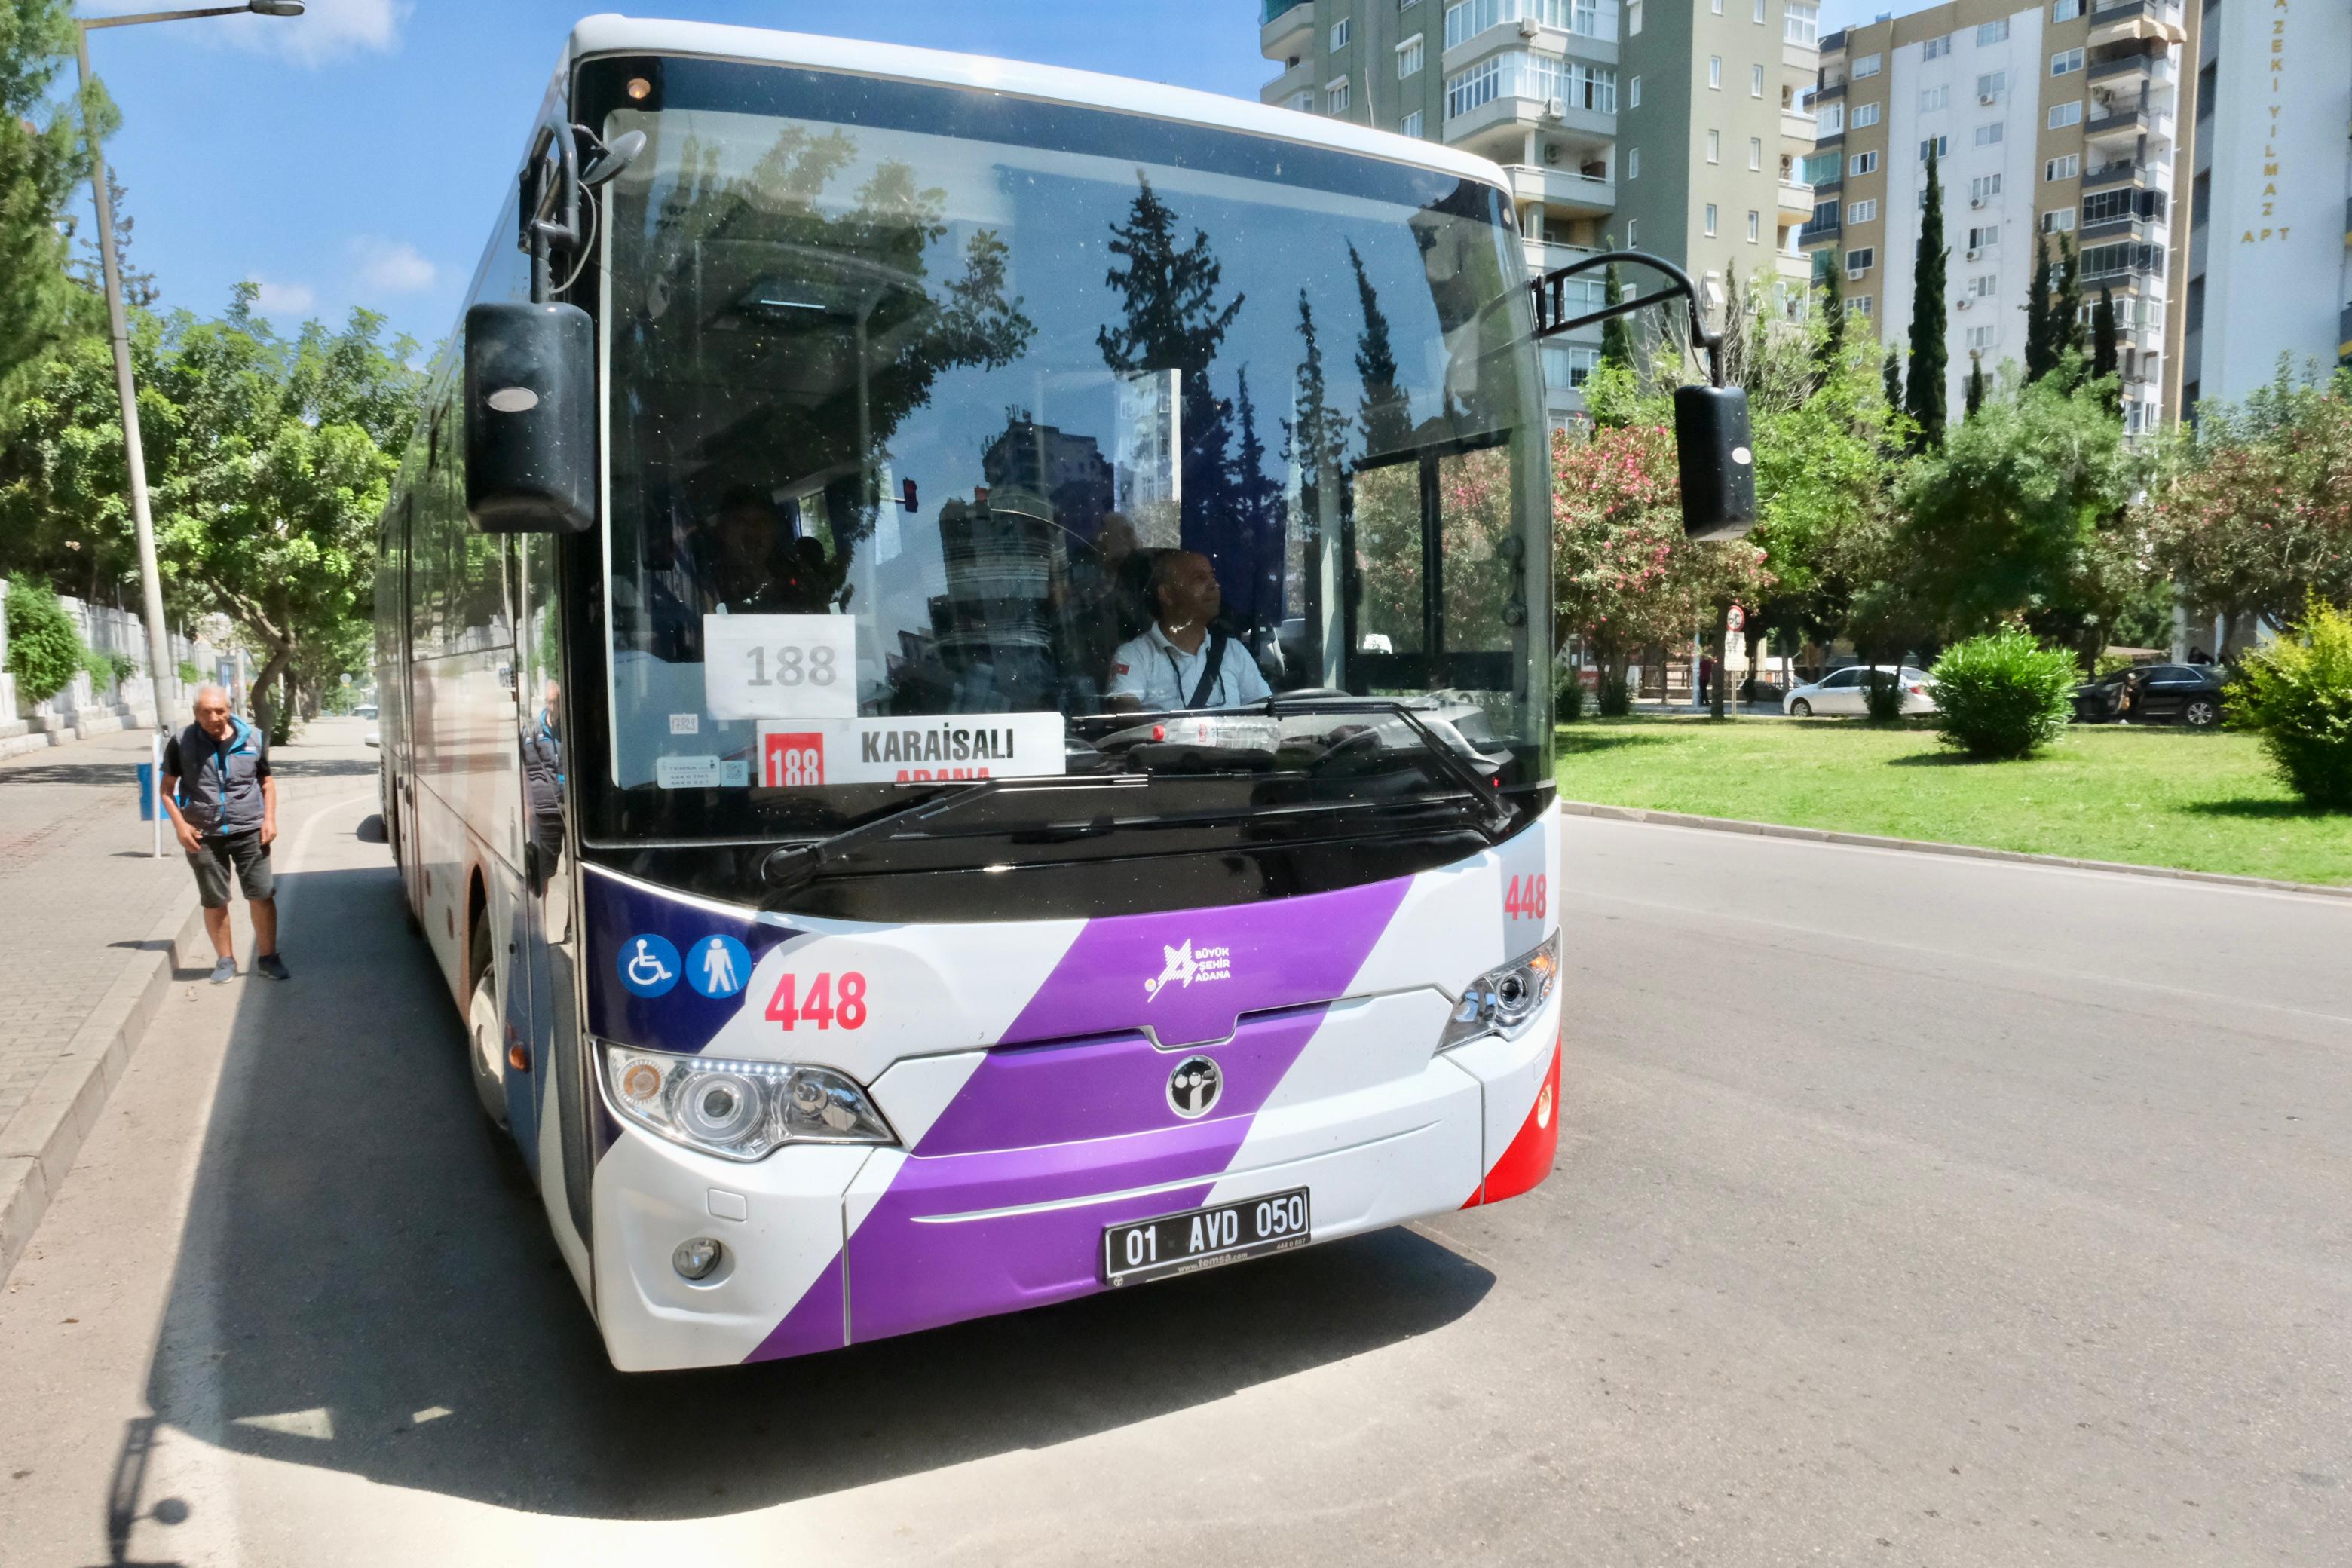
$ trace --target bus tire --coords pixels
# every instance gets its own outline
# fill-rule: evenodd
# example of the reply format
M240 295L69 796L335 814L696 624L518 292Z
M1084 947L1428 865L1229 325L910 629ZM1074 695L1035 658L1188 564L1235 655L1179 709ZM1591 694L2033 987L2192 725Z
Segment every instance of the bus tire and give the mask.
M509 1125L501 1066L503 1059L503 1014L497 1002L495 974L487 966L474 986L467 1016L468 1060L478 1099L488 1121L503 1131Z

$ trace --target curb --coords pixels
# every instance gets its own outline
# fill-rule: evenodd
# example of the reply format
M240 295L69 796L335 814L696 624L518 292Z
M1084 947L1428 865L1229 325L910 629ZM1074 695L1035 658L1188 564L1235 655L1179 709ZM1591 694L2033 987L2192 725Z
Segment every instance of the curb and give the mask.
M149 934L150 947L142 949L76 1032L66 1053L47 1070L28 1099L0 1130L0 1279L6 1276L31 1239L36 1226L63 1181L112 1089L120 1079L173 983L173 971L184 954L211 955L194 889L187 889Z
M1564 814L1611 820L1737 833L1803 841L2008 862L2352 900L2352 887L2301 883L2234 875L2097 860L1700 816L1667 811L1616 806L1562 799L1558 803Z

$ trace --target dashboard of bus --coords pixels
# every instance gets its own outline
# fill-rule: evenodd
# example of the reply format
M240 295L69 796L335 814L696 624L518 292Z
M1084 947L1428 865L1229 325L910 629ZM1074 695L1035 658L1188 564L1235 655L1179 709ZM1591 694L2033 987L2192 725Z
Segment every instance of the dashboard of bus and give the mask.
M1166 844L1237 822L1318 840L1381 831L1458 837L1477 816L1465 777L1529 801L1549 792L1549 437L1523 312L1517 241L1502 192L1445 173L1236 132L950 89L730 62L673 59L584 67L580 100L602 107L600 135L643 132L646 148L599 196L595 289L608 419L606 523L571 577L575 770L589 839L721 844L826 833L972 780L1040 780L922 837L940 864L1002 852L980 841L1093 822L1087 839L1151 823Z

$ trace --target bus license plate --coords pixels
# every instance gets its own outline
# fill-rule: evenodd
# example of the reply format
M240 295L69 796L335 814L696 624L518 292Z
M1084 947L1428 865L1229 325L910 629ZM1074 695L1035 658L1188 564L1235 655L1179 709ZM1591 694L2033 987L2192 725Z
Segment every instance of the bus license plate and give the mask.
M1304 1246L1311 1239L1308 1190L1297 1189L1145 1221L1106 1227L1104 1234L1104 1279L1114 1287L1188 1273Z

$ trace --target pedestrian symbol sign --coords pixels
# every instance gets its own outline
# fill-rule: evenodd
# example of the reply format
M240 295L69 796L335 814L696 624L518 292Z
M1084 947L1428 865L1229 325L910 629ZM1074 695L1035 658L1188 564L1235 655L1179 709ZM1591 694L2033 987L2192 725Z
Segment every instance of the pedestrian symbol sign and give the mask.
M694 942L688 960L688 982L698 994L709 998L721 999L739 994L747 984L751 966L748 952L742 943L730 937L714 934Z

